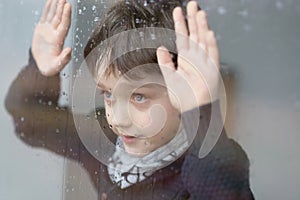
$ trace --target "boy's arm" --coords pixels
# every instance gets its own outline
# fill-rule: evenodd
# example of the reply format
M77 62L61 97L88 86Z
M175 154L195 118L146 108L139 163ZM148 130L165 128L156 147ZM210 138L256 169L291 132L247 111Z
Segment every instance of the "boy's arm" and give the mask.
M43 13L40 19L35 28L32 41L32 54L35 59L37 66L41 73L45 76L52 76L58 74L61 69L63 69L70 59L71 51L70 47L63 48L64 42L68 32L70 26L71 20L71 4L66 2L66 0L47 0Z
M203 10L198 10L197 1L190 1L187 5L187 23L183 14L182 8L176 7L173 11L174 24L176 35L176 45L178 54L177 59L177 66L174 64L171 53L166 48L162 46L157 49L157 59L167 87L170 100L173 106L182 113L191 109L207 104L216 100L225 92L222 83L219 68L219 53L216 38L213 31L209 29L206 14ZM220 89L221 93L218 92Z
M12 84L7 95L5 102L7 109L14 119L16 132L21 139L32 146L39 146L47 148L57 153L63 154L69 146L73 146L73 141L77 141L78 137L75 131L72 115L66 110L57 106L60 89L60 82L59 71L70 61L71 48L67 48L63 49L63 44L70 26L71 10L71 5L64 0L47 0L42 16L35 28L32 43L32 48L29 53L29 60L28 64L19 74Z
M73 122L72 114L65 109L57 106L57 102L59 97L60 87L60 78L58 74L51 77L46 77L41 74L37 67L37 66L35 61L30 51L29 61L28 65L23 68L11 85L5 100L5 105L7 110L12 116L14 121L15 131L18 137L31 146L39 147L43 147L55 152L56 153L65 155L66 150L68 146L76 146L75 144L78 139Z
M60 85L59 80L59 71L69 62L71 53L71 48L67 48L63 49L63 45L69 29L71 21L71 4L67 3L66 0L47 0L41 17L35 28L32 41L32 47L29 53L29 63L20 73L10 88L6 101L7 108L12 114L17 108L17 106L22 106L26 103L30 102L32 104L38 103L42 105L45 104L56 106L59 95Z
M200 107L200 117L197 109L193 109L183 113L181 116L182 118L183 126L186 130L187 134L194 135L195 128L191 127L191 123L196 119L193 117L199 117L199 125L196 129L197 132L192 144L185 159L182 169L182 179L186 188L190 194L190 199L207 199L250 200L254 198L250 188L249 179L249 161L247 156L243 149L233 140L228 138L224 129L223 128L219 138L216 138L217 142L206 157L199 158L199 151L205 137L210 137L207 132L212 119L212 107L215 107L217 116L214 123L222 123L221 113L218 100L214 102Z
M190 199L253 199L251 191L249 187L249 162L245 153L237 143L230 139L228 139L224 130L218 99L219 89L223 92L224 88L218 86L222 86L221 77L219 70L219 52L214 32L210 30L207 21L205 12L198 10L196 1L190 1L187 6L187 24L181 8L175 8L173 12L174 25L176 33L176 43L178 54L176 67L168 50L163 47L158 48L157 53L158 62L164 78L172 105L180 111L183 126L187 133L188 139L193 142L185 159L182 169L182 180L190 194ZM199 153L200 149L202 145L208 150L207 155ZM206 139L214 142L209 142L207 147ZM196 139L190 138L196 134Z

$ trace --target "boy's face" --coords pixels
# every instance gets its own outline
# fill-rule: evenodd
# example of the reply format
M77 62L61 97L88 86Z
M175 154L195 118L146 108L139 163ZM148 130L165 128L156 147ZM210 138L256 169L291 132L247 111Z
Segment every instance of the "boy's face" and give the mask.
M99 79L98 86L103 93L107 120L114 133L121 137L126 151L130 154L138 156L142 156L147 154L167 143L175 136L178 131L180 122L179 113L170 103L167 91L162 76L155 73L146 73L143 79L134 80L130 79L130 80L118 75L116 76L112 74L105 78Z

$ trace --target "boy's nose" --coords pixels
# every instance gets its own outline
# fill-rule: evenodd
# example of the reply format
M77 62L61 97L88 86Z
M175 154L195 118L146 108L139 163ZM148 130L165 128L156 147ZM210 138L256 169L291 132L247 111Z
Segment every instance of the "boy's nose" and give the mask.
M112 125L116 127L117 128L124 128L130 126L131 122L130 118L129 111L128 107L125 105L115 105L112 111L114 111L110 114L112 114Z

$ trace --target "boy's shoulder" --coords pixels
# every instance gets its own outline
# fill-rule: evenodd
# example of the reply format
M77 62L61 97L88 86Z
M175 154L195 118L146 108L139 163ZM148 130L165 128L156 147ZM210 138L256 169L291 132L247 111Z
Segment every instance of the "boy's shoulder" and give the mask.
M185 186L191 194L200 198L200 196L205 199L253 199L249 184L249 161L245 152L239 144L233 140L222 136L211 152L205 158L199 158L197 152L193 151L188 152L183 163L181 177Z

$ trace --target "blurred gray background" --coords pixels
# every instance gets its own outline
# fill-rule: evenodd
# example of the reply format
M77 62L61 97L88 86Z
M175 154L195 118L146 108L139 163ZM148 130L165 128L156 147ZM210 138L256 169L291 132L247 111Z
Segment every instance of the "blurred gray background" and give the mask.
M250 177L251 187L256 199L289 199L296 200L300 199L300 155L300 88L300 66L299 62L300 50L300 1L294 0L267 0L256 2L248 0L225 0L221 1L213 0L198 1L201 7L207 11L210 26L217 34L221 55L221 61L226 63L226 68L230 72L226 80L228 101L226 127L230 136L239 142L248 154L250 161ZM12 120L2 105L0 111L0 120L2 131L0 142L0 199L7 199L11 200L24 199L36 200L43 199L95 199L95 194L91 191L87 176L83 170L75 164L42 149L35 149L22 143L15 135ZM20 70L27 62L34 25L39 19L45 0L0 0L0 39L2 46L0 52L2 64L0 91L0 100L3 104L9 86ZM73 55L71 63L62 79L64 83L62 90L69 94L72 83L71 76L82 61L82 50L93 25L99 20L99 12L108 5L105 0L96 0L80 1L73 1L73 14L72 25L67 44L73 45ZM86 184L86 189L76 190L76 183L79 179ZM70 100L67 96L62 98L61 103L65 105L70 105ZM73 177L80 172L80 178Z

